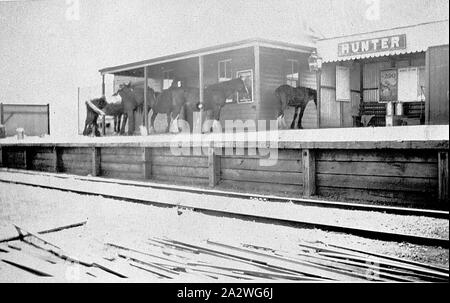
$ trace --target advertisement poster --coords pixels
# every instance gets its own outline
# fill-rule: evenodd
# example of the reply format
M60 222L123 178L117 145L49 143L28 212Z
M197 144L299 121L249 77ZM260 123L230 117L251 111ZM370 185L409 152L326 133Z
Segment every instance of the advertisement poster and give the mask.
M397 95L398 79L398 74L396 69L390 69L388 70L384 70L380 71L380 102L397 101L398 97Z

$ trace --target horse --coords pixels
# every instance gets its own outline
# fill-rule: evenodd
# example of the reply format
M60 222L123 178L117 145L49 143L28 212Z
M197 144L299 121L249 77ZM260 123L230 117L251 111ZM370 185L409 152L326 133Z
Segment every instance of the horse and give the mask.
M129 81L127 84L121 84L118 89L113 95L114 96L118 95L122 98L123 117L124 117L120 132L122 134L124 133L127 120L128 118L129 120L128 135L132 135L134 132L135 121L134 120L134 111L140 107L142 107L144 102L144 88L138 87L133 87ZM147 86L149 100L148 105L148 109L153 108L156 101L155 93L153 89Z
M93 110L91 106L86 101L86 112L87 112L86 116L85 125L83 133L86 136L92 133L96 136L100 136L100 133L98 129L97 118L98 120L99 113ZM105 97L103 95L102 97L90 100L90 102L98 108L101 109L105 107L108 104Z
M102 109L106 115L111 116L113 116L114 120L114 132L116 133L120 133L121 120L124 113L122 101L118 101L120 102L109 103Z
M173 86L165 90L158 96L151 119L151 130L153 130L154 121L158 113L167 113L168 129L169 127L169 121L173 118L175 124L183 108L185 111L188 123L194 111L198 111L203 108L206 111L211 111L215 123L220 124L220 111L226 103L226 99L236 92L248 94L248 90L244 82L241 78L238 78L218 83L207 86L204 91L204 100L203 104L199 104L200 89L193 87L181 87ZM192 129L192 123L189 123Z
M204 92L204 101L201 107L206 111L211 110L212 112L212 118L219 123L220 119L220 114L221 110L226 103L226 99L230 97L237 92L243 94L250 94L242 78L236 78L228 81L221 82L217 83L207 86Z
M304 87L293 87L289 85L280 85L275 91L275 95L279 103L279 107L278 118L284 118L284 114L287 106L295 107L294 117L290 126L291 130L295 128L295 121L298 115L298 126L299 130L303 128L301 122L307 103L312 99L317 106L317 95L316 90L310 88ZM301 112L298 114L299 108Z

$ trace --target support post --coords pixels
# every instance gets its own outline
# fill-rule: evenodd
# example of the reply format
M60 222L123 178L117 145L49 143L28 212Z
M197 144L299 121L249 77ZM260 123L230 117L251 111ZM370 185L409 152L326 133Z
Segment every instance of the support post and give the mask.
M24 165L26 170L30 170L32 167L32 150L31 152L30 148L24 147L23 153L24 161Z
M144 107L143 111L144 119L144 126L147 132L147 134L149 133L148 122L148 110L147 112L148 104L148 66L145 66L144 69Z
M146 179L150 179L152 175L152 152L151 148L144 147L143 149L142 160L142 166L143 178Z
M255 87L254 94L255 94L254 98L256 105L256 118L259 122L260 118L261 98L261 84L260 63L260 49L259 45L255 45L254 48L254 54L255 82Z
M61 155L61 149L56 146L54 146L53 149L53 157L54 155L53 164L53 169L55 173L57 173L61 171L61 162L62 164Z
M315 158L314 151L310 149L303 149L302 152L303 185L303 192L304 196L308 197L312 196L316 194L316 183L315 181L316 177Z
M105 136L106 132L106 118L104 114L102 117L102 135ZM102 74L102 96L105 96L105 76L106 75Z
M7 155L6 148L1 146L0 147L0 165L1 167L5 167L6 169L7 165Z
M204 100L204 58L203 56L199 56L199 101L202 106L202 107L200 110L200 131L202 131L202 128L204 116L204 107L203 109Z
M317 96L317 124L319 129L321 126L321 69L319 69L316 73L316 78L317 92L316 90Z
M448 161L448 152L438 152L438 197L440 201L448 201L448 168L449 170Z
M3 103L0 103L0 124L3 125L4 123L4 108Z
M99 176L101 173L101 152L99 147L93 147L92 150L92 176Z
M48 131L48 135L50 135L50 104L47 104L47 115ZM79 117L79 112L78 115Z
M214 188L216 184L217 185L220 180L220 157L219 153L217 153L213 145L214 144L211 144L208 149L208 172L209 186Z

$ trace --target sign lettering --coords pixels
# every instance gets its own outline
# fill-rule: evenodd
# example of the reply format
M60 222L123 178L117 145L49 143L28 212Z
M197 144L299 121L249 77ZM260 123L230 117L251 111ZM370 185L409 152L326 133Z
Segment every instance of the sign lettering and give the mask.
M369 53L389 51L406 48L406 34L401 34L403 35L399 35L370 39L355 41L340 43L338 46L338 55L339 57L356 55Z

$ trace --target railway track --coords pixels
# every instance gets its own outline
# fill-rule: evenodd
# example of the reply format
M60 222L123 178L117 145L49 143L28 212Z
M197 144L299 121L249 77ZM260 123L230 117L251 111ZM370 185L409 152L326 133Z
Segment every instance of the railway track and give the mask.
M287 217L259 214L249 211L235 210L211 203L166 201L159 199L150 199L139 193L133 194L120 192L116 193L108 191L107 185L124 185L150 189L155 188L171 191L181 191L211 196L239 197L248 199L255 196L237 193L231 193L198 189L180 186L172 186L160 184L118 180L76 176L34 172L6 169L0 171L11 173L8 178L0 174L0 181L18 184L28 185L92 195L100 195L105 197L152 205L178 208L181 212L185 209L216 216L237 218L254 221L303 228L312 228L326 231L350 234L376 240L400 242L429 246L449 247L449 239L425 237L409 234L397 233L332 224L326 224L312 220L300 220ZM448 218L448 212L442 211L397 208L387 207L351 205L342 203L296 199L305 205L330 207L336 203L336 208L342 208L346 205L350 205L348 209L368 210L382 212L387 212L405 215L426 216L440 218ZM42 176L59 179L62 183L54 182L40 182L24 178L14 178L18 173L33 176ZM64 181L75 181L80 185L94 182L103 184L94 190L91 186L72 186L68 184L64 185ZM267 197L268 202L272 199L285 199L278 197ZM256 196L258 198L267 196Z

